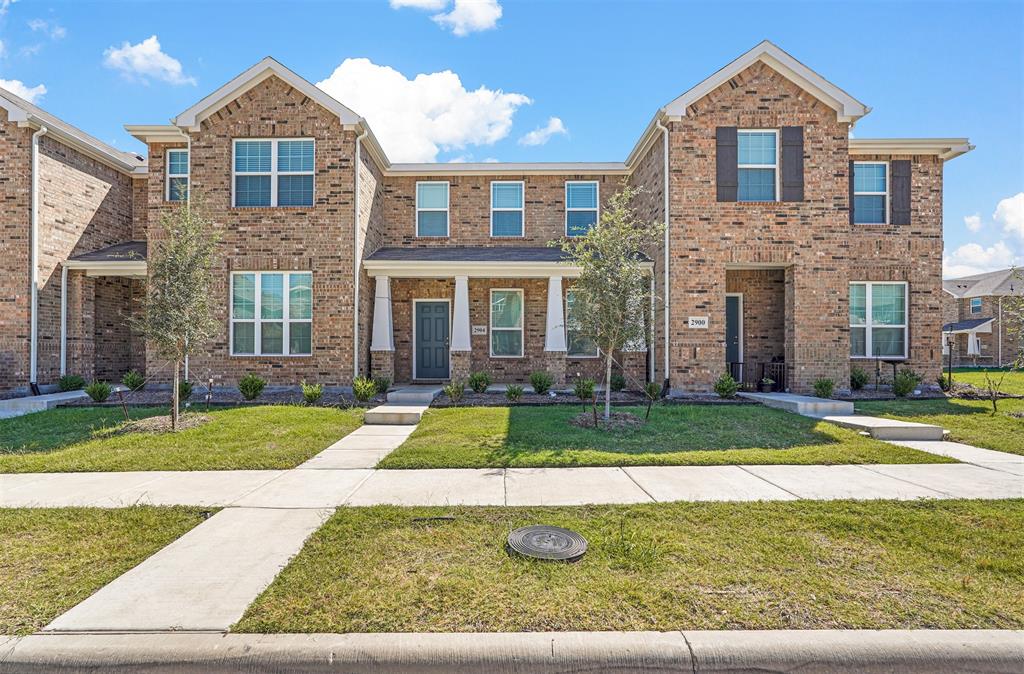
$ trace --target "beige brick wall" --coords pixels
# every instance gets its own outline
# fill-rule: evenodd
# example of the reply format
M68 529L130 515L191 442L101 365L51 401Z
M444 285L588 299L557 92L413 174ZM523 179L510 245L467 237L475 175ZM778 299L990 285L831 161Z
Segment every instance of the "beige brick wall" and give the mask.
M992 296L982 297L982 308L980 313L972 314L970 310L970 298L955 298L942 292L943 322L949 322L979 318L993 318L992 333L978 333L981 348L979 355L968 355L967 335L957 335L953 355L953 366L971 366L1010 365L1024 347L1024 332L1016 325L1007 311L1000 312L1000 299L1005 303L1008 299ZM947 364L947 360L943 360L943 365Z

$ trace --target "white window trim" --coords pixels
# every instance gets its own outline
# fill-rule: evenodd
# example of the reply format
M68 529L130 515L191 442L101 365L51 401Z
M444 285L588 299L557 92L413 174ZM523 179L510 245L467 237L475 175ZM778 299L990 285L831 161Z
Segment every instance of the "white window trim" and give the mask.
M310 353L304 354L290 354L290 323L312 323L313 309L313 299L311 291L311 310L309 319L291 319L289 313L290 287L290 274L309 273L312 277L312 272L300 270L263 271L249 270L231 271L229 286L229 354L233 357L266 357L307 358L312 356L313 346L312 326L311 324ZM284 275L282 319L264 319L260 317L261 305L262 277L265 274L280 274ZM236 275L255 274L254 319L234 319L234 282ZM263 322L274 323L279 322L283 323L282 345L282 353L273 353L263 354L261 347L261 326ZM236 323L254 323L254 353L236 353L234 349L234 329Z
M970 298L969 303L969 309L971 315L977 314L981 314L983 310L983 302L981 298ZM974 306L975 299L977 302L977 311L975 311Z
M596 359L600 357L600 351L595 343L593 354L587 354L575 353L568 350L570 342L569 335L569 309L570 305L568 296L574 292L571 288L567 290L565 298L565 314L564 312L566 327L565 325L566 335L566 357L575 360L592 359ZM584 210L594 210L592 209L581 209Z
M414 225L416 237L429 238L448 238L450 235L450 205L451 197L449 181L417 181L415 184L415 220ZM446 186L446 208L421 208L419 204L419 189L420 185L438 185L442 184ZM419 213L422 212L444 212L446 215L446 229L444 235L424 235L419 233Z
M909 315L910 311L908 287L908 282L902 281L851 281L849 285L865 284L865 325L855 325L850 321L849 328L865 328L865 355L850 355L851 359L862 360L874 360L878 359L895 360L904 360L908 358L909 342ZM872 308L872 289L873 285L902 285L904 290L904 323L897 325L881 324L877 326L873 325ZM873 327L884 328L902 328L904 332L904 350L902 355L872 355L872 331Z
M600 181L592 180L575 180L573 181L565 181L564 193L565 203L564 230L566 237L573 238L577 238L583 235L573 235L568 232L568 216L570 211L574 212L585 211L595 211L595 227L600 217ZM573 208L569 208L569 186L576 184L593 184L596 189L596 208L581 208L577 207Z
M865 223L857 221L857 216L855 208L854 211L854 225L885 225L889 224L890 201L890 167L888 161L854 161L854 171L856 171L856 167L860 165L883 165L886 167L885 176L885 182L886 190L883 192L859 192L854 186L854 198L859 195L862 196L884 196L885 198L883 215L884 219L882 223ZM856 185L855 176L853 176L854 180L854 185ZM854 209L854 204L849 205Z
M250 138L246 137L232 139L231 176L231 199L232 207L249 209L260 208L313 208L316 203L316 186L315 182L316 162L316 143L314 138L306 137L260 138ZM286 142L297 141L313 141L314 165L312 171L278 171L278 143L282 141ZM307 175L314 176L312 204L300 206L294 205L278 206L278 176ZM244 176L271 176L271 201L269 205L261 206L238 206L236 198L236 179L239 175ZM271 142L271 170L267 172L258 172L248 171L240 173L236 171L236 160L237 146L238 142Z
M490 181L490 189L491 204L490 212L490 236L493 238L525 238L525 181ZM522 199L520 208L496 208L494 205L494 185L517 184L521 186L521 195ZM499 235L494 233L494 214L496 211L501 212L520 212L521 216L521 232L517 235Z
M166 151L165 162L165 201L171 202L188 201L187 196L190 189L190 177L191 159L189 150L186 148L170 148ZM185 174L171 172L171 154L181 152L186 153L188 165L188 170ZM171 178L186 178L186 198L179 200L171 200Z
M521 288L491 288L489 296L489 323L488 321L489 333L488 339L489 347L489 356L493 358L508 359L523 358L525 353L525 337L524 320L526 307L525 302L524 290ZM493 296L495 292L510 292L517 293L521 298L521 305L522 309L519 321L520 324L518 328L495 328L493 324ZM493 341L492 336L495 331L506 332L518 331L521 335L520 346L520 353L517 355L495 355L493 351Z
M767 201L763 200L740 200L737 191L737 203L767 203L778 202L780 197L780 135L778 129L762 129L737 129L737 156L739 147L739 135L746 133L772 133L775 137L775 156L773 165L755 164L747 164L737 163L737 169L765 169L769 168L773 169L775 177L774 194L772 199ZM737 190L739 188L737 175Z

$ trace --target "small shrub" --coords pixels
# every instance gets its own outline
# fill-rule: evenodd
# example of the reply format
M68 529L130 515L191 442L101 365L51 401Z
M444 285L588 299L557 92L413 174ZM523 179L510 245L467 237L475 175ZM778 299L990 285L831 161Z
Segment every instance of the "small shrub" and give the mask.
M850 375L850 384L852 390L862 390L867 383L869 378L868 372L859 367L855 366L851 368Z
M84 388L84 390L94 402L101 403L107 400L112 392L112 388L107 382L99 381L94 381Z
M373 380L365 377L357 377L353 382L353 393L357 401L362 402L366 402L372 399L378 392L376 384Z
M951 389L951 382L949 377L945 374L939 374L936 380L939 386L942 391L947 392Z
M471 374L468 379L468 385L476 394L484 393L493 381L488 373L484 371L479 371Z
M521 385L513 384L509 384L506 389L505 394L507 399L511 402L517 402L522 397L524 390Z
M728 373L723 373L715 383L714 388L715 392L721 397L727 399L734 398L739 388L739 383Z
M574 393L581 401L590 401L594 398L595 384L595 380L584 378L578 378L574 385Z
M178 389L179 391L179 400L183 402L188 400L191 396L193 391L193 384L186 380L180 380Z
M815 395L820 398L828 399L832 397L834 386L834 382L831 378L823 377L816 380L813 385Z
M530 382L536 394L546 394L553 384L553 378L547 371L537 371L530 374Z
M76 375L65 375L59 379L58 387L61 392L80 390L84 387L86 383L83 377Z
M461 401L464 395L465 383L461 381L453 381L443 386L442 390L452 403L457 403Z
M323 391L323 387L320 383L314 384L307 384L304 380L300 384L304 401L308 405L314 405L322 399Z
M661 385L656 382L649 382L645 385L644 390L645 396L650 400L656 400L660 398L662 389Z
M388 376L379 375L372 378L378 394L386 394L391 385L391 380Z
M266 385L266 381L254 374L248 373L239 381L238 388L240 392L245 400L253 400L260 396Z
M610 386L611 390L615 392L619 392L625 389L626 384L626 380L624 376L620 373L616 373L611 375L610 382Z
M903 367L895 376L892 389L894 394L898 397L905 397L911 393L918 385L922 378L909 367Z
M130 370L122 377L122 384L131 391L137 391L143 388L145 381L143 376L137 370Z

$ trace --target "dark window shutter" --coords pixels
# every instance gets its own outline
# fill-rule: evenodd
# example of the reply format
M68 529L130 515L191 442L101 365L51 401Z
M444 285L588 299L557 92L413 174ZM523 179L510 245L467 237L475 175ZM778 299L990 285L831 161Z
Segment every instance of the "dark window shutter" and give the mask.
M733 202L737 201L738 177L738 158L737 127L716 127L716 172L717 202Z
M855 165L853 160L849 161L849 179L848 183L849 205L849 224L853 225L855 223L854 202L854 175Z
M781 201L788 202L798 202L804 200L803 156L803 126L782 127L781 132Z
M911 160L892 160L890 164L891 178L891 194L890 201L891 207L890 222L894 225L910 225L911 197Z

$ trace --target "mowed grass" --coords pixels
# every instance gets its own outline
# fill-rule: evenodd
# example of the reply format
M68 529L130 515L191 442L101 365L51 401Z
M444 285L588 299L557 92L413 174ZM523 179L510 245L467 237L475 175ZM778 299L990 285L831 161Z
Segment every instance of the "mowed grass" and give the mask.
M953 368L953 381L970 384L980 389L986 389L985 368ZM1000 389L1004 393L1019 395L1024 395L1024 371L1006 371ZM992 378L996 380L1005 373L1000 370L992 369L988 372Z
M24 635L39 630L51 621L201 522L200 508L179 508L133 507L124 509L0 509L0 635Z
M998 401L998 412L993 416L991 402L982 400L942 399L908 400L856 402L856 411L860 413L936 425L950 431L950 440L984 448L1019 454L1024 454L1024 416L1013 417L1013 413L1024 414L1024 400L1014 399L1002 399Z
M0 472L67 472L165 470L285 469L298 465L361 425L363 410L270 405L211 410L211 421L201 426L173 433L117 433L125 422L120 408L61 408L0 421ZM167 413L167 408L131 409L133 419Z
M575 427L568 422L582 410L578 405L535 407L463 408L429 409L424 415L420 425L407 441L378 464L379 469L584 466L770 464L931 463L946 461L941 457L880 442L824 422L759 406L722 406L666 405L653 408L649 422L636 430L611 432ZM642 418L644 408L615 408L617 412L628 411Z
M1024 628L1024 501L997 501L682 503L629 506L539 508L347 508L338 510L232 628L241 632L447 632L611 630L887 628ZM504 548L509 530L538 522L566 527L579 532L589 541L589 552L575 564L541 562L510 556ZM454 515L453 521L415 521L437 515Z

